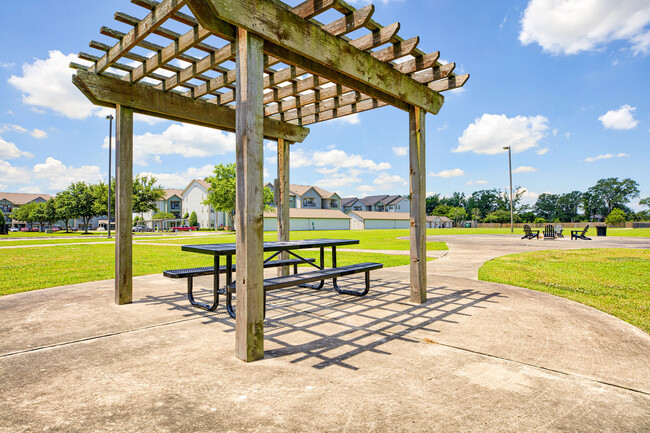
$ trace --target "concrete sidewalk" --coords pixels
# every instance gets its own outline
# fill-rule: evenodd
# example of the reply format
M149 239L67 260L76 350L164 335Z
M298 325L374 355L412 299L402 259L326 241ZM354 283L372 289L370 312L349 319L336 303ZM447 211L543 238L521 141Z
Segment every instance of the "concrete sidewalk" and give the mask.
M220 306L216 314L190 308L185 296L185 283L155 275L135 278L135 303L119 307L113 304L112 280L29 292L0 298L0 431L273 431L584 431L646 431L650 430L650 336L634 327L597 310L543 293L453 276L451 268L462 275L467 264L453 255L469 255L484 239L449 240L450 255L429 263L429 301L420 307L408 303L408 266L374 272L370 295L358 299L335 294L328 283L321 292L298 288L270 293L265 333L266 359L247 365L234 358L234 323ZM363 278L345 278L340 281L361 287ZM196 286L209 286L210 278L202 278ZM208 291L197 290L199 296L208 296Z

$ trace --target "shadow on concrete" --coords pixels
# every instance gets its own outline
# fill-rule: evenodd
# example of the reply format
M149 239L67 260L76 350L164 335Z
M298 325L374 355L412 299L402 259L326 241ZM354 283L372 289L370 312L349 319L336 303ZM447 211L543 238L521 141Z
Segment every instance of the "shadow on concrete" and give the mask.
M428 288L428 301L422 305L409 304L409 285L399 281L373 280L370 293L364 297L356 297L337 294L327 282L323 289L318 291L306 288L292 288L268 293L265 326L265 358L291 357L291 363L310 362L312 367L322 369L334 365L355 370L360 368L351 363L351 359L366 352L391 355L381 347L395 340L436 343L430 337L438 333L437 323L457 323L458 318L471 316L470 308L484 308L504 296L499 292L484 292L470 289L454 290L444 286ZM217 312L208 312L192 307L182 292L158 296L147 296L136 302L152 304L166 304L170 310L182 311L185 317L201 316L201 323L207 324L216 322L226 326L225 332L235 333L235 321L228 316L223 305L225 301L222 295ZM363 278L348 277L339 280L340 284L359 290L364 284ZM211 301L212 290L196 287L194 292L196 300Z

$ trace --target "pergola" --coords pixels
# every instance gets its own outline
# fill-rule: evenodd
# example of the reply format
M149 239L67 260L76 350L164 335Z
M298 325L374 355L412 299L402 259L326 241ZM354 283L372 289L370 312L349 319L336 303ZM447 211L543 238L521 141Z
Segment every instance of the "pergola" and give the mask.
M307 0L294 7L275 0L130 0L148 11L142 20L117 11L115 19L132 27L126 33L103 26L100 33L114 40L111 44L93 41L89 44L98 54L79 53L79 58L92 62L92 67L71 63L77 72L72 81L94 104L116 108L117 170L116 213L117 217L115 298L118 305L132 302L132 238L133 112L229 131L236 132L237 198L236 230L237 282L236 357L248 361L263 358L263 138L278 141L277 164L278 240L289 240L289 144L304 141L309 132L307 125L390 105L409 112L410 189L411 199L410 224L410 301L418 304L426 301L425 137L425 113L437 114L445 98L439 93L462 86L470 76L453 74L455 64L439 64L439 52L426 53L418 49L419 38L404 39L398 36L399 23L383 26L372 20L374 5L356 9L340 0ZM341 15L325 25L317 20L317 15Z

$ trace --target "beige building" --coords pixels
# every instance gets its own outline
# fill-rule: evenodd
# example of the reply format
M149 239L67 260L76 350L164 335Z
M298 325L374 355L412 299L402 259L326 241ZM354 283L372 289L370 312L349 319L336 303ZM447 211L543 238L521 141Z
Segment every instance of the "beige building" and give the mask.
M351 223L351 229L356 230L381 229L406 229L410 228L410 217L409 213L397 212L375 211L354 211L347 214L352 218Z
M303 209L291 208L289 225L291 231L328 230L349 230L351 221L350 217L339 210L333 209ZM264 231L277 231L277 216L275 212L269 211L264 213Z

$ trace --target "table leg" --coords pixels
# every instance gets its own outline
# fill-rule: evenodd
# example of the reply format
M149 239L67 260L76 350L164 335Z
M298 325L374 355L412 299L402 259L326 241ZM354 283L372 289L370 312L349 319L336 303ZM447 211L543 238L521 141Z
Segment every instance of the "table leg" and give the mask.
M195 300L193 294L193 282L192 278L188 278L188 285L187 294L190 304L196 307L209 311L214 311L218 307L219 299L219 256L215 254L214 263L214 272L213 303L212 305L200 302Z
M301 284L297 287L302 287L309 288L315 290L319 290L323 288L325 280L321 280L317 286L316 286L309 284ZM320 247L320 270L324 269L324 247Z
M226 258L226 308L229 315L234 319L236 318L235 308L232 305L232 293L229 289L229 287L232 283L232 255L227 255Z
M370 285L370 281L369 272L365 272L365 287L363 291L346 290L339 287L337 283L337 279L333 277L333 286L336 292L340 294L350 295L355 296L362 296L366 295L369 291ZM337 267L336 254L336 246L332 246L332 267Z

